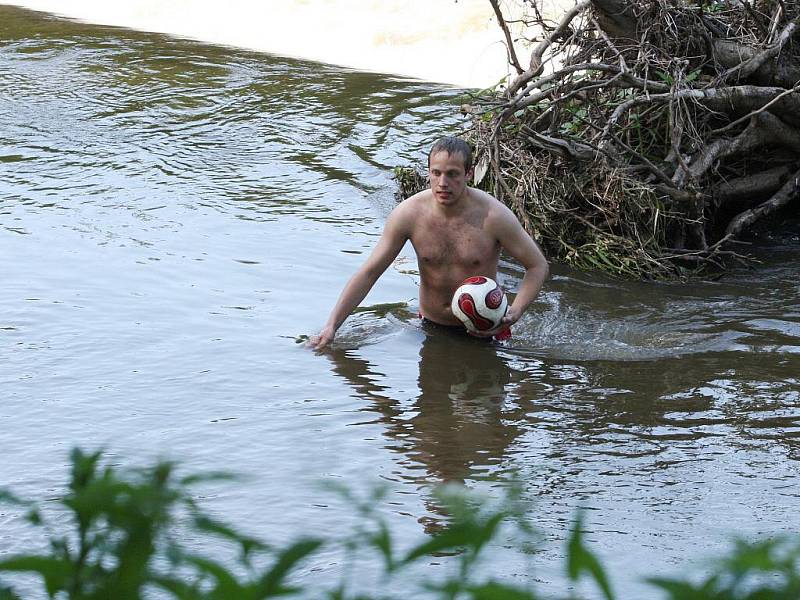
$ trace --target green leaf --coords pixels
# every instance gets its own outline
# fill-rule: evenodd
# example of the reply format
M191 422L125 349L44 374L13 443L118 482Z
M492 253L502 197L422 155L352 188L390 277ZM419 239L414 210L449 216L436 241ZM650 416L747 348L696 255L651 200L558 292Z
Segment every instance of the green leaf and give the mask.
M72 567L68 562L55 558L44 556L20 556L0 561L0 571L37 573L43 578L47 592L52 597L58 592L66 589L67 584L72 574Z
M261 594L259 598L272 596L282 594L288 590L282 586L283 580L300 561L317 550L322 545L322 541L317 539L307 539L296 542L280 553L275 563L272 567L261 579L258 589Z
M373 533L369 538L370 544L381 552L384 560L386 571L390 573L395 569L392 544L391 533L384 522L378 522L378 531Z
M570 580L577 581L583 573L589 574L599 586L607 600L613 600L614 596L605 572L596 556L584 545L582 528L583 522L583 513L578 513L568 544L567 571Z
M702 70L698 69L692 71L688 74L687 75L685 79L688 82L692 82L696 80L699 76Z
M475 527L470 525L461 523L452 525L429 540L422 543L409 551L401 562L407 564L423 556L431 556L441 552L458 550L467 546L473 539L475 535Z
M267 546L254 538L249 537L241 534L230 527L205 515L195 515L194 520L194 524L197 529L204 532L214 534L241 545L243 555L245 558L254 550L265 550Z
M529 590L504 584L497 582L491 581L478 586L471 586L466 589L473 600L536 600L536 596Z
M182 487L187 487L202 483L222 481L226 482L231 481L238 481L242 479L242 477L238 475L223 471L213 471L204 473L189 475L179 480L179 485Z
M645 581L655 586L660 588L669 594L669 599L674 600L708 600L707 592L696 589L692 584L682 581L663 578L649 578Z
M674 83L674 79L672 75L663 71L657 70L655 72L656 76L669 85L671 85Z
M15 593L12 588L4 587L0 587L0 600L22 600L22 598Z
M737 576L742 576L752 571L761 571L766 572L777 570L779 566L774 556L776 550L784 540L780 538L775 538L751 542L737 539L734 554L721 563L728 571Z
M215 561L204 557L193 555L185 557L186 562L195 566L200 572L213 578L217 582L214 591L216 596L223 597L238 598L242 596L243 587L232 573L226 567Z
M437 595L434 597L451 600L459 597L464 588L463 581L456 576L437 583L431 582L427 582L422 585L422 588Z
M207 595L203 593L194 585L187 583L182 579L174 578L163 576L153 576L151 579L152 583L170 593L179 600L207 600Z
M80 448L74 448L71 452L72 472L72 476L70 484L70 488L74 493L84 488L89 484L96 479L97 472L97 468L101 455L101 451L96 451L90 454L84 454Z
M470 545L475 553L476 554L493 538L497 530L507 516L504 512L499 512L488 517L484 523L479 527L478 534L472 541Z
M34 525L42 525L43 521L41 514L37 509L33 508L27 513L25 517L28 522Z
M8 504L24 506L30 506L31 502L22 499L17 496L10 491L6 489L0 489L0 503L4 503Z

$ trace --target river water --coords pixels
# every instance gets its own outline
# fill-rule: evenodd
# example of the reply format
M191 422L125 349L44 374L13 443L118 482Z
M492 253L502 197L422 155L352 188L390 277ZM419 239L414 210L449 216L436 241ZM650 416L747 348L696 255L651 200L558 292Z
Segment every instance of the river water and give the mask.
M407 248L343 329L333 351L318 356L297 343L322 325L342 285L372 247L394 202L391 166L422 163L430 141L456 124L461 92L452 88L130 31L72 23L0 5L0 453L0 482L24 496L49 498L62 488L71 446L104 447L119 462L143 463L157 456L175 457L191 470L230 469L250 477L207 495L204 506L257 536L280 542L304 533L335 531L352 520L354 512L319 485L332 480L362 491L382 482L390 491L383 509L401 540L414 540L441 518L429 490L436 482L455 481L495 496L516 480L544 539L534 557L505 556L502 539L493 547L497 572L514 581L531 565L546 591L563 592L564 539L577 507L586 507L587 538L606 563L620 597L659 597L641 581L647 575L701 571L707 557L724 552L734 534L750 538L795 529L800 486L800 287L797 276L800 245L791 234L765 244L759 264L708 283L666 284L619 282L553 265L553 276L506 346L494 347L422 329L416 316L418 276L412 249ZM40 543L13 509L0 511L0 555L19 551ZM320 583L337 576L337 557L324 553L307 565L302 576ZM504 262L501 282L513 290L520 277L519 268Z

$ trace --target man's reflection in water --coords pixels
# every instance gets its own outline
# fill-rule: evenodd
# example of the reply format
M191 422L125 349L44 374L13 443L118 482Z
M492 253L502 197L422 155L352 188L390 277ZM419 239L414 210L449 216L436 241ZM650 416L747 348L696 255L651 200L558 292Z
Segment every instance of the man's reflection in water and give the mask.
M492 470L503 458L510 444L520 432L516 425L504 422L504 403L511 372L492 342L470 338L465 333L434 325L422 327L425 335L420 352L418 384L419 395L413 403L404 402L388 397L380 370L348 351L333 349L326 353L334 362L334 371L346 379L360 395L371 400L365 410L379 412L380 421L386 424L386 433L393 441L391 447L405 454L409 459L403 462L413 471L423 468L424 474L408 477L416 482L430 484L449 482L463 483L467 479ZM428 504L431 511L439 513L438 507Z
M504 422L504 404L510 376L509 366L498 355L493 342L471 338L464 333L450 328L425 324L423 328L425 335L420 352L418 387L419 395L413 403L392 399L385 391L393 387L382 381L383 375L365 360L354 357L351 351L332 349L325 353L334 361L334 371L346 379L361 396L370 400L364 410L378 412L380 421L386 425L386 434L393 442L390 447L404 453L408 458L404 463L411 473L405 477L419 484L458 483L491 471L503 458L510 444L520 434L516 424ZM419 520L427 532L432 533L442 528L444 511L431 496L424 502L430 512L441 517L423 516ZM412 472L424 470L421 475L413 476Z
M463 333L434 325L425 325L426 337L421 347L418 380L419 396L416 403L417 415L411 419L415 439L412 457L425 465L429 479L442 482L463 482L465 478L491 468L502 460L508 446L518 432L515 427L503 423L503 406L510 377L509 366L497 355L497 349L492 342L470 338Z

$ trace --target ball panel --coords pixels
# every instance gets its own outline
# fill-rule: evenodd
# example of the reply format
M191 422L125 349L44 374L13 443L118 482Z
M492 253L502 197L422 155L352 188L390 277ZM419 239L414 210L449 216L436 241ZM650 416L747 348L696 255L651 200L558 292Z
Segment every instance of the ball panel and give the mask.
M485 295L485 303L487 307L494 310L500 307L504 298L504 293L502 289L498 286Z
M461 285L478 285L482 284L487 283L488 279L482 276L473 276L464 280Z
M495 323L479 314L474 300L471 294L467 293L462 293L458 298L458 306L464 315L469 319L475 330L481 331L493 329Z

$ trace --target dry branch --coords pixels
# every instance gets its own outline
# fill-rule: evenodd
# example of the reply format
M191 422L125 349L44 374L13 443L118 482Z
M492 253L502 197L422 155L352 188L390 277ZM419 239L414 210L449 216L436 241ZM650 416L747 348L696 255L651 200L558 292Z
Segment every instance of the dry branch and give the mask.
M582 0L551 25L537 5L529 22L539 31L523 37L540 40L530 50L529 68L521 72L515 53L508 56L518 75L503 93L479 99L471 132L480 164L488 165L481 183L507 202L554 257L585 268L599 268L628 277L665 277L720 264L723 258L742 256L727 247L761 219L789 205L797 195L796 174L786 180L800 165L800 7L784 0L761 0L756 4L734 0ZM509 27L504 27L507 44L513 50ZM539 0L517 0L522 6Z
M772 198L753 209L748 210L741 213L731 220L726 230L726 235L732 237L738 236L744 228L751 225L761 218L776 211L780 208L786 206L792 199L797 198L800 191L800 170L798 170L781 188Z
M763 51L742 62L728 70L718 77L717 83L727 81L735 75L740 79L746 79L752 75L768 61L773 59L778 55L785 45L797 32L800 27L800 17L793 19L784 29L775 44ZM775 12L777 16L781 12Z
M519 62L511 35L510 31L507 25L500 7L498 0L489 0L490 3L495 13L499 25L504 33L509 62L516 70L517 74L521 74L524 71Z
M775 194L793 171L792 169L785 165L763 171L757 174L734 178L720 183L712 191L715 204L719 206L734 204L747 203L752 206L754 200L765 196Z
M565 14L558 26L537 45L531 54L530 63L529 68L523 73L509 86L508 95L512 95L533 78L541 74L543 69L542 60L543 55L552 44L554 40L561 36L567 29L576 16L591 6L590 0L583 0ZM497 0L490 0L494 5Z

